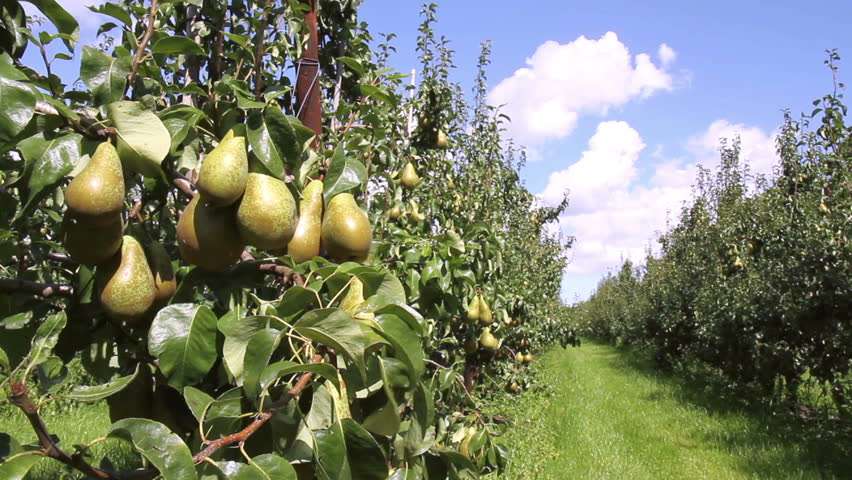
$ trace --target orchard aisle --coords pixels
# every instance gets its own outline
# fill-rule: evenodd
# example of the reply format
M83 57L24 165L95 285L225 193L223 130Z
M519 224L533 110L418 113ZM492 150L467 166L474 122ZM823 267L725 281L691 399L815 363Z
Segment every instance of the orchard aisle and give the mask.
M849 460L829 453L828 446L806 441L809 436L797 425L733 407L731 402L693 382L655 371L648 360L635 353L586 340L580 348L555 349L543 357L538 367L542 382L555 386L549 395L534 391L524 393L514 405L510 417L515 423L505 439L515 449L507 479L806 479L841 478L841 472L851 472Z

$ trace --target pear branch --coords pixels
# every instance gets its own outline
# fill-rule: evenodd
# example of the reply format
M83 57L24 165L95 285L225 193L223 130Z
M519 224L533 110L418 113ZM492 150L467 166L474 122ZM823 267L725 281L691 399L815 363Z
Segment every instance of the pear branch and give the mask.
M44 101L40 100L36 102L35 109L36 112L44 115L53 115L62 117L66 124L70 126L76 131L93 140L98 140L102 141L111 139L115 134L114 128L101 128L101 124L95 119L88 116L84 111L80 110L74 111L80 118L72 118L65 115L59 111L52 105Z
M125 89L132 86L145 53L145 49L154 31L156 17L158 10L158 0L151 0L151 4L148 19L148 23L146 31L139 43L137 50L128 79L127 85Z
M33 294L46 298L55 297L74 297L74 288L70 285L65 285L54 283L42 283L16 278L14 279L0 279L0 292L7 293L16 293L21 292Z

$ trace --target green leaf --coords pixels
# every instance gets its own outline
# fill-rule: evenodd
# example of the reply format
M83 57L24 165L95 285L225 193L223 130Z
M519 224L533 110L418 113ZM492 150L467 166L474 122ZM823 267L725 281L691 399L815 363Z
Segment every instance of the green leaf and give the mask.
M324 199L326 203L337 194L346 192L362 185L366 179L366 168L359 160L348 158L343 150L342 146L338 146L333 155L326 178L324 181Z
M317 462L315 466L317 477L321 480L348 480L353 478L349 463L346 454L346 441L341 424L335 421L329 428L313 430L312 432L314 439Z
M244 380L243 387L248 398L255 399L260 391L260 378L262 373L267 366L272 355L280 341L281 331L271 328L266 328L255 333L249 341L245 353L243 370L244 374Z
M351 69L360 75L363 75L365 72L364 68L360 61L356 59L349 57L343 56L336 59L343 63Z
M306 372L310 372L328 379L335 387L339 392L340 386L337 369L330 364L326 363L303 364L287 361L279 361L267 366L260 376L259 384L261 389L265 391L274 381L288 374Z
M137 363L137 367L133 374L115 379L105 384L96 386L79 386L73 389L68 393L61 396L83 402L94 402L108 397L119 392L129 385L136 377L139 371L139 366Z
M274 454L264 454L255 457L252 459L254 466L264 473L266 480L297 480L296 472L292 465L284 458Z
M354 479L363 480L385 480L387 476L387 460L381 448L372 435L354 420L349 418L341 420L345 437L347 455Z
M8 373L12 370L11 369L10 363L7 355L4 350L0 347L0 372L4 371Z
M30 3L37 7L56 27L58 32L69 36L64 41L69 50L73 52L77 40L79 36L79 24L75 19L54 0L26 0Z
M118 133L118 141L117 150L124 166L143 175L156 178L162 178L163 174L160 165L169 152L171 141L170 135L160 119L151 111L146 109L142 103L129 101L119 101L107 105L107 115L112 122Z
M295 330L301 335L331 347L351 360L364 375L365 370L364 363L364 350L366 346L366 340L359 323L344 311L336 308L316 309L301 317L294 325Z
M228 369L235 379L237 385L242 385L244 377L244 359L248 343L256 332L269 327L273 321L272 317L256 316L240 318L232 311L220 318L218 327L225 337L223 348L223 358Z
M20 82L0 76L0 144L11 142L30 122L34 114L36 99L35 95L30 87Z
M317 300L316 293L312 290L299 286L293 286L286 291L279 302L276 306L277 311L279 316L286 318L296 314L308 308L311 304L315 304Z
M417 473L413 470L406 468L398 468L394 472L387 480L419 480Z
M97 104L106 104L120 100L124 94L127 80L130 70L131 60L129 56L117 58L112 57L95 48L83 45L80 72L80 78L93 94Z
M216 463L221 473L221 478L229 480L266 480L262 472L252 465L233 461L221 461Z
M199 382L207 373L213 365L217 357L216 343L217 335L217 320L215 314L206 305L184 304L174 304L161 309L153 320L149 333L148 348L150 353L159 358L159 367L166 376L169 385L179 390Z
M111 3L105 3L98 6L88 6L89 10L109 16L110 16L122 22L125 26L129 27L132 25L132 21L129 12L115 4Z
M366 97L372 97L384 103L386 103L393 107L398 106L399 101L397 96L391 93L385 88L364 84L360 85L361 94Z
M4 480L23 480L27 475L30 469L44 457L37 451L29 451L19 453L10 457L0 464L0 477Z
M42 132L18 143L18 147L25 159L28 172L28 187L27 201L23 209L19 211L19 215L27 210L32 202L46 187L55 183L71 171L79 160L82 140L82 136L75 133L60 135L50 132Z
M44 394L50 393L55 394L58 389L68 380L68 370L61 359L55 356L52 356L37 366L36 369L39 390Z
M412 402L414 408L414 412L409 424L409 428L405 435L404 448L405 458L411 458L419 456L426 452L434 442L434 433L428 436L429 429L433 422L435 412L432 392L421 382L415 392Z
M110 428L108 436L112 438L119 438L129 441L137 451L145 457L152 465L158 469L164 480L185 480L197 478L191 453L189 449L179 436L173 433L164 425L153 420L137 418L128 418L115 423Z
M376 317L375 320L379 327L375 329L377 333L388 341L394 348L395 357L403 361L409 369L409 376L412 385L416 385L418 381L425 371L424 354L420 342L420 338L415 331L411 329L405 321L394 315L388 314L383 314Z
M204 417L204 413L215 400L215 399L204 392L193 387L185 387L183 392L186 402L196 419L201 422Z
M30 362L28 369L29 370L50 358L53 349L56 345L60 334L66 325L67 319L65 312L61 312L50 316L40 325L31 341Z
M298 170L298 163L302 150L301 145L297 144L296 134L291 124L279 107L272 105L262 110L255 110L249 113L247 128L247 136L253 151L268 170L276 177L283 178L285 167L292 172Z
M399 408L394 398L392 387L396 382L392 381L388 366L393 366L388 361L393 359L381 359L377 362L383 383L381 392L377 394L383 396L385 401L382 406L368 415L361 424L364 428L376 434L391 437L398 433L401 425L401 420L399 412Z
M204 51L196 42L189 38L182 36L168 36L156 41L151 48L151 51L156 54L174 54L197 55L205 55Z

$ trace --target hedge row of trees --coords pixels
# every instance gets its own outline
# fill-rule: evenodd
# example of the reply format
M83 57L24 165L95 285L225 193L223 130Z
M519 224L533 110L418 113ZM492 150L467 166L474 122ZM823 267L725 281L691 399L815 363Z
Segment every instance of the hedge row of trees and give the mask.
M357 13L359 0L277 1L262 0L112 1L92 9L111 18L99 28L99 45L82 47L79 82L56 76L55 63L72 59L80 25L53 0L31 0L46 18L43 29L26 16L18 0L3 3L0 36L0 264L0 400L10 402L31 420L40 443L21 446L17 432L0 433L0 478L21 478L40 460L96 478L281 478L360 479L473 478L506 465L506 447L496 437L505 427L479 408L481 395L524 386L532 348L576 342L559 299L559 284L571 241L548 235L546 228L566 206L538 209L517 174L524 156L501 137L503 117L485 102L489 46L484 44L471 105L451 78L452 56L448 41L434 34L436 6L424 5L418 47L421 63L417 82L388 68L393 35L375 41ZM372 226L372 247L366 259L328 253L297 263L291 254L248 246L235 258L181 257L178 218L195 205L206 205L208 218L230 214L198 191L199 172L212 149L243 136L246 151L229 147L231 154L248 156L249 171L282 180L297 201L314 181L324 182L323 203L351 193ZM149 254L161 244L176 279L176 291L139 318L115 316L104 295L108 264L79 258L69 240L65 187L105 142L117 145L124 171L123 245L140 243ZM90 447L57 444L41 408L53 401L108 401L113 422L105 437L129 441L144 460L140 471L115 472L108 461L88 457ZM28 48L43 52L44 65L37 68L22 61ZM84 367L85 375L67 375L71 363ZM201 267L209 262L228 266L221 272ZM235 234L225 228L212 237L217 241ZM50 56L63 43L68 50Z
M849 413L852 386L852 263L852 128L848 124L847 108L842 102L843 85L837 81L838 54L832 50L826 62L836 80L832 92L813 102L813 111L797 120L786 112L777 140L778 163L770 179L752 176L740 154L739 141L721 142L721 161L717 171L700 170L692 201L683 207L678 223L660 236L660 255L648 255L641 269L626 261L618 273L604 278L590 299L574 308L576 317L586 331L619 342L652 345L661 364L697 359L717 369L734 383L752 386L762 393L797 401L804 387Z

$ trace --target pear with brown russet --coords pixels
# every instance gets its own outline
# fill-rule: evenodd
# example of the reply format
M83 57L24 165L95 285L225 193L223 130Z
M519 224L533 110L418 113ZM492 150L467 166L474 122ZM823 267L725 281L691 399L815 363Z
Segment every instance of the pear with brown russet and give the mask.
M210 271L221 272L239 260L245 246L237 230L235 209L231 207L218 208L208 203L202 194L197 194L190 202L185 209L178 222L176 230L179 250L184 261L193 264Z
M213 205L222 207L231 205L239 199L245 191L248 175L248 161L245 141L244 137L234 135L231 130L222 140L207 156L202 163L197 183L197 187L207 201Z
M101 306L110 317L122 321L133 322L142 318L154 302L156 289L153 276L149 267L147 258L143 248L139 241L131 236L127 235L123 237L121 251L107 262L99 266L96 272L96 283L98 287L98 295Z
M146 250L148 262L154 279L155 289L155 297L152 310L158 310L168 304L171 298L175 293L177 285L175 273L171 261L170 257L163 245L156 241L152 241Z
M260 173L249 173L244 194L237 211L237 225L242 239L248 244L263 250L284 249L294 236L298 221L296 202L286 184L279 179Z
M288 252L294 262L298 264L312 259L320 254L320 246L323 211L323 183L319 180L313 180L302 190L302 198L299 204L299 217L294 234L288 245Z
M350 261L362 262L367 258L372 242L372 228L366 214L357 204L352 194L342 193L333 197L329 203L322 222L322 233L321 238L323 247L330 258L339 263Z
M99 226L110 225L114 223L116 214L120 213L124 206L125 190L122 166L117 151L109 141L100 144L88 163L77 176L73 178L65 190L64 195L69 212L89 226Z

